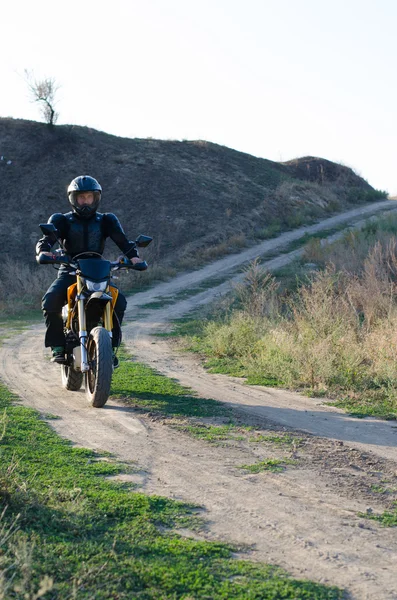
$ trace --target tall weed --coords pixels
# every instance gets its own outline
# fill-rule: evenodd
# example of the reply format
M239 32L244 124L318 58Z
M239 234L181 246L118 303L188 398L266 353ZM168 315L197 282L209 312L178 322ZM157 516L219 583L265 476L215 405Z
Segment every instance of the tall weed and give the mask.
M397 240L392 235L387 241L375 243L353 273L328 263L322 271L314 272L294 293L278 294L278 282L256 262L248 268L244 282L235 289L239 306L222 321L213 321L207 325L202 347L208 355L238 360L243 374L252 382L271 382L297 389L308 388L327 394L365 394L374 401L387 398L388 410L397 414L397 284Z
M252 317L269 316L276 316L279 311L279 305L277 292L279 285L272 276L261 267L259 259L258 258L251 262L249 266L244 269L244 278L242 282L235 285L234 288L235 295L242 309Z
M41 298L50 284L56 278L57 272L53 269L45 268L29 263L24 263L6 258L2 264L2 273L0 283L0 314L15 314L28 309L40 308Z

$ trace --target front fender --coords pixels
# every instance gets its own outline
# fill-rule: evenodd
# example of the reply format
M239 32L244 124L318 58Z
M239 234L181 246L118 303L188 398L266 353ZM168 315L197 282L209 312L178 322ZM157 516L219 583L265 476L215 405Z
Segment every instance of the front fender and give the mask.
M99 305L104 308L107 303L112 301L112 297L111 294L104 292L93 292L89 297L87 301L86 302L86 310L87 310L89 306L95 305Z

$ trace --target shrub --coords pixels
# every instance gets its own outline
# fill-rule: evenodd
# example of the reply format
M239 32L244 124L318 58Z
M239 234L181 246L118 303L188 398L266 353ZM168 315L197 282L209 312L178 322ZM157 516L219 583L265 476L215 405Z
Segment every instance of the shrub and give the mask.
M252 380L274 381L293 388L307 387L329 393L349 392L366 393L370 390L371 397L388 397L389 404L396 408L395 393L397 383L397 239L390 238L387 244L375 243L356 273L340 270L330 263L321 271L315 273L291 295L282 296L278 295L278 285L273 276L262 270L257 260L247 269L244 281L235 290L239 305L224 322L212 322L206 327L203 345L207 354L238 360L243 372ZM353 237L351 243L354 248L357 241Z
M44 268L37 265L24 263L6 258L2 264L2 275L0 283L0 314L16 314L25 310L32 309L39 309L41 304L41 298L50 284L56 277L56 273L54 269Z

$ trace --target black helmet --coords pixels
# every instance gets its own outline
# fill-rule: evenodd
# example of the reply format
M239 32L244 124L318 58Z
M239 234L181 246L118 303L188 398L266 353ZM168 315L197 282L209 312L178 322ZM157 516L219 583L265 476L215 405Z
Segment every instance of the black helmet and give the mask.
M88 218L92 216L97 210L101 197L102 188L98 181L94 178L85 174L84 176L79 176L72 180L67 190L69 202L72 206L74 211L81 217ZM94 202L90 205L79 206L77 202L77 195L86 192L94 192Z

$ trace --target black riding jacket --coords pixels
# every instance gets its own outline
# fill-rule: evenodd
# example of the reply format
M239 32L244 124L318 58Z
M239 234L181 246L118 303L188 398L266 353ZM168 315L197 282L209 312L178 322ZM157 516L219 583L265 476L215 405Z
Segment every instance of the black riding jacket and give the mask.
M59 236L63 243L69 256L73 257L80 253L95 252L103 255L106 240L109 236L128 258L139 257L135 242L129 241L125 234L117 217L111 213L96 213L90 218L80 218L75 212L69 212L65 214L55 213L49 218L48 223L53 223L57 229ZM36 249L37 254L50 251L55 242L52 241L49 236L44 236L37 242Z

